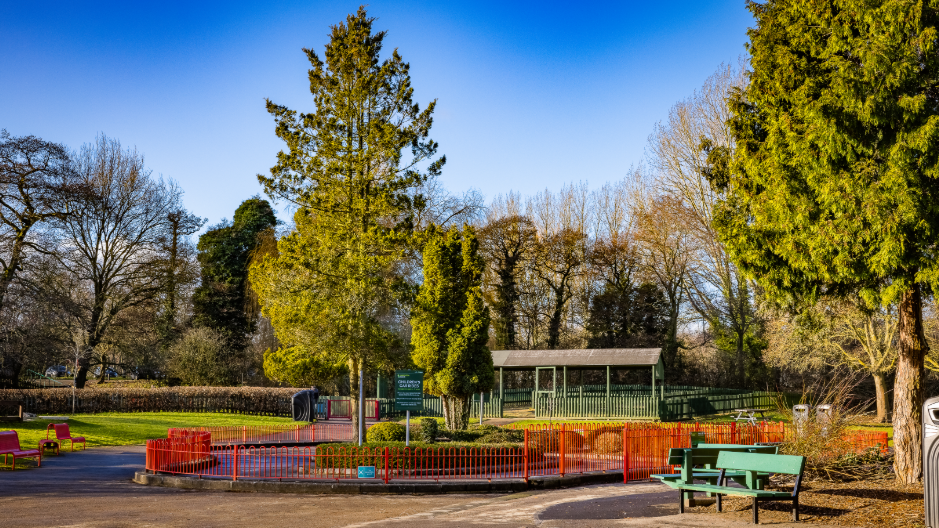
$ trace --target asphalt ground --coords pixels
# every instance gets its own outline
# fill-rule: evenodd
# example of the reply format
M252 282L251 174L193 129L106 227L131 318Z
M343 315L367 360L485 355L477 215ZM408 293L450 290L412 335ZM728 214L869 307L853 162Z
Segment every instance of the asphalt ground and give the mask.
M565 489L532 491L512 494L377 495L294 495L278 493L245 493L183 490L138 485L132 482L133 474L144 466L144 446L105 447L44 457L42 467L22 470L0 470L0 527L122 527L126 526L275 527L445 526L450 527L537 526L551 527L638 526L687 527L750 526L714 513L677 515L677 493L664 485L650 483L599 485ZM763 523L778 527L811 527L809 523Z

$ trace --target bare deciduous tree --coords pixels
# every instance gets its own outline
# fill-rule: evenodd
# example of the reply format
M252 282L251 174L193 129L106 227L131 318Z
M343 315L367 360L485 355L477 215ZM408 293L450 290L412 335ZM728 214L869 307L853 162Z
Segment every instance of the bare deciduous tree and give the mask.
M84 387L92 353L104 339L113 322L123 311L151 301L165 289L164 256L160 253L161 240L166 240L171 229L167 216L179 209L180 192L176 187L154 178L144 165L143 157L134 150L122 148L119 142L101 135L93 144L83 146L76 160L76 168L83 184L93 190L91 197L73 202L74 213L58 223L58 231L63 243L54 256L61 269L68 273L80 289L57 292L72 319L77 323L79 347L83 351L75 381L77 387Z

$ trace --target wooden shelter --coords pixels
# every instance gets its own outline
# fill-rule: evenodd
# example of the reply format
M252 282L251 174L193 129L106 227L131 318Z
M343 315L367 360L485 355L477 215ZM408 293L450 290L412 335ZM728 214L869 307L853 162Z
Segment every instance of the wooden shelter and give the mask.
M504 372L515 370L535 370L535 392L567 396L568 370L606 369L606 396L610 397L611 385L611 369L630 368L649 368L653 395L655 394L656 382L664 380L664 366L661 356L662 348L644 348L642 349L587 349L547 350L502 350L492 351L493 364L499 374L499 397L504 400ZM541 389L542 376L549 376L551 390ZM559 388L557 376L559 368L561 372L561 383Z

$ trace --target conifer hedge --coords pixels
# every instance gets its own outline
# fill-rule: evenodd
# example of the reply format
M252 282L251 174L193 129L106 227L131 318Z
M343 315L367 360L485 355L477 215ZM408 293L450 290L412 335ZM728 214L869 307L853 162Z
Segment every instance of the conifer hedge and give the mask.
M218 412L285 417L291 417L291 396L300 389L290 388L234 387L164 387L160 388L88 388L75 391L75 412L81 413L126 412ZM64 388L49 389L10 389L0 390L0 401L17 401L22 403L24 411L43 415L72 413L72 391Z

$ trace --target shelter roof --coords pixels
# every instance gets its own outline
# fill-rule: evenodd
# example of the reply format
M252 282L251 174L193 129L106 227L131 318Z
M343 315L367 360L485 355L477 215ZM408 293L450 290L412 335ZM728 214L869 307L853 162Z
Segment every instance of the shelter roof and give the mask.
M661 348L645 348L643 349L584 349L562 350L508 350L492 351L494 367L582 366L612 366L629 367L652 366L658 364L661 353Z

